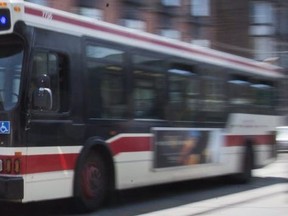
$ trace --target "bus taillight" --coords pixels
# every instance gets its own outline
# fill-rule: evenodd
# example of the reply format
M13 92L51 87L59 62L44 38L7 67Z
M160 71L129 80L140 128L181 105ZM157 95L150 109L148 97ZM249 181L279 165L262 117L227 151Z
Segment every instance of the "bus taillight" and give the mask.
M20 174L21 172L21 159L19 158L8 158L4 159L0 159L0 173L5 174Z
M16 174L20 174L21 168L21 164L20 159L15 159L14 162L14 173Z
M4 168L5 173L10 174L12 171L12 160L10 159L6 159L4 164L5 168L5 170Z

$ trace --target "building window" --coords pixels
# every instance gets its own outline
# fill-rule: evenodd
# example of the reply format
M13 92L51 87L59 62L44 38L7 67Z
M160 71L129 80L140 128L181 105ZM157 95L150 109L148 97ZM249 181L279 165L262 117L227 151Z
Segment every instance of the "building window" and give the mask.
M265 59L275 55L276 51L276 47L274 39L269 37L255 37L254 40L255 58L256 60L260 60L261 61L265 60Z
M79 14L85 16L93 18L100 20L103 20L103 11L99 9L91 8L83 7L79 7Z
M161 0L161 3L166 6L180 6L181 5L181 1L179 0Z
M191 15L194 16L210 16L210 0L191 0Z
M144 21L131 19L122 19L121 22L123 26L133 29L143 31L147 30L146 29L146 23Z
M211 41L209 40L201 39L198 39L190 41L193 43L191 44L193 44L204 47L211 47Z
M48 6L48 1L46 0L27 0L25 1L30 2L42 5L47 6Z
M265 36L274 35L275 31L275 28L273 26L269 25L252 25L251 27L250 25L249 33L254 36Z
M99 6L101 2L100 0L100 2L95 0L76 0L76 4L80 7L92 8L99 7Z
M273 23L274 19L274 16L272 3L268 2L260 1L258 2L252 2L251 5L251 20L253 24L269 24Z
M103 20L103 11L98 8L101 8L101 1L91 0L76 0L76 3L75 3L78 8L76 9L79 14L85 16L93 18L100 20Z
M181 32L177 31L178 30L168 29L164 29L160 30L160 35L168 38L180 40L181 38Z

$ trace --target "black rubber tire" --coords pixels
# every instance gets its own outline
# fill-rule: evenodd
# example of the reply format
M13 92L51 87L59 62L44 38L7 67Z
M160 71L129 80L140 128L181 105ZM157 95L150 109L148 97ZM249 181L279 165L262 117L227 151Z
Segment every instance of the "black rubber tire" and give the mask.
M76 180L75 183L75 196L77 203L77 210L81 212L90 212L96 210L103 205L107 198L108 192L108 172L106 168L104 158L97 152L90 152L81 162L78 167L78 170L75 175Z

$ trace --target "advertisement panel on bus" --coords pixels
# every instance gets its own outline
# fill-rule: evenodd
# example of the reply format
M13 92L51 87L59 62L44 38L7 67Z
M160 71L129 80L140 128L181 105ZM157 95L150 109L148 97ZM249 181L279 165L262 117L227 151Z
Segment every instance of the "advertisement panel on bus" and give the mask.
M220 129L177 128L170 129L168 128L153 128L154 138L154 169L173 167L193 165L199 164L218 163L219 161L219 153L221 146L224 142L223 141L223 137Z

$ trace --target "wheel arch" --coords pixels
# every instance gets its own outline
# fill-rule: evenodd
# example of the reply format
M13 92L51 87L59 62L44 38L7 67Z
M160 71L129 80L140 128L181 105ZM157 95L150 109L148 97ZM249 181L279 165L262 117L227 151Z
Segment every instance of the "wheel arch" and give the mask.
M255 146L257 143L256 139L252 137L247 137L246 139L245 137L244 143L244 147L243 145L244 149L243 152L242 163L245 163L245 160L248 159L244 157L246 156L250 156L252 169L256 168L255 158L256 156L255 150Z
M243 141L243 151L242 155L240 159L240 169L238 173L234 174L231 175L232 178L231 178L233 182L242 184L250 182L252 178L252 169L254 168L255 164L255 158L254 145L256 144L255 139L252 138L254 137L245 137Z
M101 154L102 158L107 166L107 172L109 176L109 196L115 189L115 169L112 152L110 150L106 142L102 139L98 137L90 137L85 143L80 153L76 162L75 171L73 182L73 193L74 197L78 195L79 195L79 191L77 191L77 186L79 178L77 178L77 175L79 175L80 170L83 163L88 154L92 152L98 152Z

